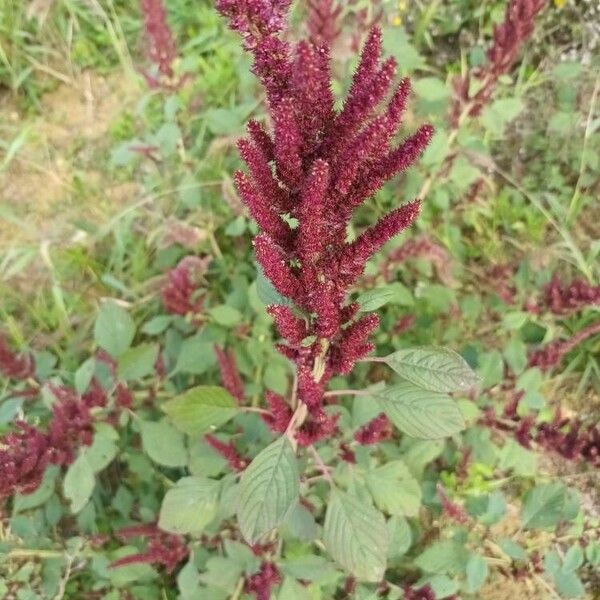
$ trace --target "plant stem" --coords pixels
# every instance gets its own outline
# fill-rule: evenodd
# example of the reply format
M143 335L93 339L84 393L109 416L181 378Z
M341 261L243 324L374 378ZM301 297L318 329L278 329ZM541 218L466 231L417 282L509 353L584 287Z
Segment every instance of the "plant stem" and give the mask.
M322 473L324 478L326 479L331 486L334 486L334 483L331 477L330 471L330 467L326 465L316 449L313 445L307 447L308 450L312 455L316 465Z

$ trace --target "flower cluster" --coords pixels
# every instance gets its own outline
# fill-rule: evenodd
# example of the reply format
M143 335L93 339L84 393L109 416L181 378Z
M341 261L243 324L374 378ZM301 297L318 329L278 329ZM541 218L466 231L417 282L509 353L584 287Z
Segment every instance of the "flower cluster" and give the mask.
M271 597L271 589L281 582L281 575L276 565L273 562L263 561L258 572L246 578L244 589L247 594L253 593L257 600L269 600Z
M465 524L469 521L469 517L464 507L455 502L450 499L441 483L437 483L436 490L442 506L442 513L451 520L460 524Z
M152 564L164 566L167 573L172 573L189 555L189 550L182 536L166 533L161 530L154 524L144 524L121 529L116 534L121 541L125 542L135 537L143 537L149 541L145 551L125 556L112 562L109 566L113 568L134 564Z
M559 276L555 274L550 282L544 289L543 298L544 306L552 313L558 315L564 315L578 311L586 307L594 305L600 305L600 286L593 286L581 279L575 279L566 285L562 283Z
M397 248L390 252L382 266L382 273L387 281L392 281L392 268L396 265L404 263L408 260L418 258L430 261L434 266L437 276L443 283L448 284L452 283L453 279L452 274L452 260L446 249L433 241L428 236L424 235L418 237L409 239Z
M280 351L296 364L298 398L307 406L309 417L297 437L301 443L310 443L335 431L336 419L322 411L325 386L333 375L349 373L355 363L373 349L367 338L379 323L376 315L357 316L358 306L347 302L349 291L363 272L367 260L391 238L413 223L421 207L418 200L398 207L352 241L347 241L347 232L354 210L375 194L389 178L407 169L420 155L432 137L432 126L426 125L398 145L392 143L405 108L410 87L406 79L391 90L397 66L393 58L380 62L382 49L381 30L374 28L367 39L346 101L340 111L335 110L331 84L329 47L304 40L293 46L281 36L290 0L219 0L218 7L244 39L246 48L254 54L254 71L265 88L274 130L272 136L256 121L249 124L249 138L240 141L239 149L250 173L236 172L235 179L240 196L263 231L254 240L257 261L278 292L295 306L277 305L268 308L285 343L279 346Z
M146 51L148 59L155 65L158 71L158 76L145 71L142 73L150 88L154 89L161 88L173 88L178 86L175 81L174 63L178 56L177 47L170 27L168 23L166 11L162 0L139 0L144 19L144 25L146 40Z
M176 267L167 273L167 281L162 291L162 298L165 308L171 313L183 316L190 314L197 318L203 311L204 298L200 290L200 279L205 273L207 266L206 260L193 256L187 256L182 259Z
M228 462L233 471L238 472L242 471L249 465L249 460L240 455L232 442L227 443L222 441L210 434L206 434L204 437L205 441L219 454Z
M342 6L335 0L308 0L308 8L309 10L306 23L311 42L318 46L326 44L331 46L341 33L341 27L340 18L342 11Z
M436 600L435 594L433 590L428 584L420 588L408 587L404 589L404 600Z
M567 340L559 340L549 343L544 347L533 352L529 358L529 366L532 367L536 366L543 371L549 371L559 366L565 356L587 339L600 333L600 321L596 321L575 334Z
M468 72L464 75L454 80L454 85L456 100L453 112L453 118L456 122L466 106L468 116L477 116L481 111L484 105L489 102L499 78L509 72L517 59L521 47L533 33L536 17L547 4L547 0L510 0L507 7L504 20L494 28L493 43L487 53L488 63L482 68L473 73L477 81L472 81L472 73ZM472 92L473 87L476 91Z
M600 468L600 427L596 424L585 424L581 419L564 417L560 409L556 410L553 420L548 422L537 423L533 415L521 417L518 413L519 404L524 396L523 392L517 392L505 407L503 413L503 418L498 418L493 408L488 410L482 422L498 430L511 433L519 444L529 449L535 444L543 449L554 452L568 460L583 461L597 468Z
M354 436L355 441L362 445L371 445L390 438L392 434L392 429L390 421L384 413L382 413L358 429Z
M52 464L62 466L69 465L75 460L78 448L83 445L90 445L93 440L94 410L107 407L108 397L96 380L92 380L89 390L80 396L72 389L62 386L49 386L56 399L52 407L52 413L47 429L43 431L24 422L16 422L17 430L0 437L0 469L2 476L0 483L0 498L5 498L18 493L29 493L35 490L41 482L46 467ZM125 389L122 385L117 388L116 401L117 406L124 401Z
M226 351L216 344L214 347L219 365L222 383L224 388L240 403L244 402L245 394L244 385L237 367L234 350L230 350Z
M30 354L18 354L12 351L4 337L0 334L0 373L8 378L24 380L34 375L35 369L35 362L33 358Z

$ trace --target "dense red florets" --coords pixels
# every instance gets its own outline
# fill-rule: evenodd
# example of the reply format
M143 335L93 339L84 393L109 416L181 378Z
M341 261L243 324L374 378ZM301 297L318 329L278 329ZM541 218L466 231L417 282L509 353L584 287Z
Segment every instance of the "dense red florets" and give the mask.
M321 437L325 431L335 431L335 422L322 414L323 393L331 376L346 373L373 348L366 339L378 323L375 316L364 316L355 321L356 309L348 307L348 294L370 258L392 237L411 225L420 210L419 200L395 209L351 242L346 238L354 210L379 190L384 183L413 164L429 142L434 130L427 124L396 146L392 143L405 109L410 87L407 79L394 86L396 67L394 58L381 62L382 44L380 29L373 28L367 40L347 98L339 111L335 108L331 85L329 47L307 39L293 45L282 35L290 2L286 0L219 0L218 7L245 39L245 45L255 56L254 70L265 88L274 132L270 135L254 121L249 128L249 138L240 142L240 152L250 173L235 175L240 196L263 231L254 240L257 261L278 292L295 304L295 310L280 305L268 308L287 344L280 350L297 365L298 397L309 408L310 418L299 434L303 442Z

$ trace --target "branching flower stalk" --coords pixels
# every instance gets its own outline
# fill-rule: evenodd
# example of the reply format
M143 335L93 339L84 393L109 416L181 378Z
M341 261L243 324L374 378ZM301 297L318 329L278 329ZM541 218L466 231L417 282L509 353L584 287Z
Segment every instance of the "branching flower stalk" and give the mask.
M536 18L547 4L547 0L509 0L503 22L494 27L493 42L487 53L488 62L485 66L465 73L455 78L453 84L455 97L450 116L450 128L448 133L447 148L449 152L454 148L460 130L466 121L479 115L486 104L490 103L501 75L508 74L518 58L521 49L533 33ZM433 171L423 184L419 194L420 198L424 199L439 176L441 169Z
M245 48L254 55L254 71L265 89L274 132L270 135L261 124L253 120L248 127L249 137L239 143L239 151L250 173L236 172L235 179L239 194L262 231L254 240L257 262L282 298L282 303L267 307L285 343L279 344L278 350L296 365L298 405L290 408L296 410L293 431L298 444L307 446L335 432L338 421L323 411L325 387L334 375L349 373L356 362L374 349L367 339L379 322L375 314L358 316L358 304L348 302L348 296L370 257L394 236L409 226L419 213L420 200L398 207L350 242L346 235L354 210L375 194L388 179L412 166L431 139L433 127L426 125L397 145L393 141L404 112L410 88L408 79L393 86L397 66L393 57L381 62L382 44L381 31L375 27L368 36L347 98L340 111L335 110L331 84L329 47L304 40L294 45L283 38L290 0L218 0L217 7L243 39Z

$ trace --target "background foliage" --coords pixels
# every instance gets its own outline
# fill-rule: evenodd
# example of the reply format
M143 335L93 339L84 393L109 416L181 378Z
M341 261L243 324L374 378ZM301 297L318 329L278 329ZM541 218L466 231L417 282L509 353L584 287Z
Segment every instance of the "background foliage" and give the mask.
M356 295L364 310L378 310L382 324L374 336L378 356L396 355L404 360L360 364L350 376L332 381L339 394L339 437L301 460L301 484L290 483L289 447L274 437L260 415L266 390L286 395L291 383L291 367L275 349L277 338L264 306L277 300L277 293L257 270L250 242L256 231L235 191L231 175L240 165L235 146L249 117L264 119L264 101L245 54L210 1L170 0L165 3L176 49L167 82L149 55L143 15L136 3L114 0L0 0L0 248L0 314L6 346L33 356L36 371L23 378L7 371L12 352L2 347L3 377L0 381L0 426L6 438L21 418L44 430L61 390L72 390L77 405L89 407L88 440L64 448L74 456L46 468L39 488L6 501L0 510L0 596L25 600L41 598L269 598L331 598L473 598L596 598L600 592L600 522L598 489L600 384L599 285L600 272L598 58L599 14L593 2L556 1L544 7L511 72L502 76L482 112L455 127L450 119L457 76L484 64L494 25L503 20L506 1L352 2L343 8L333 59L337 97L347 89L357 57L352 49L375 17L384 28L384 46L414 83L405 130L430 120L437 132L419 165L388 185L353 221L357 231L390 209L426 190L424 209L413 230L392 241L369 267ZM444 440L417 440L403 418L387 415L407 436L380 420L378 398L414 375L401 351L430 344L454 349L482 379L479 392L454 394L467 429ZM285 498L254 489L238 475L255 456L278 464ZM279 539L248 546L232 524L238 497L263 494L269 503L263 512L240 516L244 536L253 542L283 518ZM293 35L304 32L307 3L297 2L293 12ZM347 388L367 390L363 395L342 395ZM74 419L64 418L62 432L70 432ZM356 542L364 554L347 555ZM283 509L300 495L291 513ZM337 483L330 498L328 477Z

